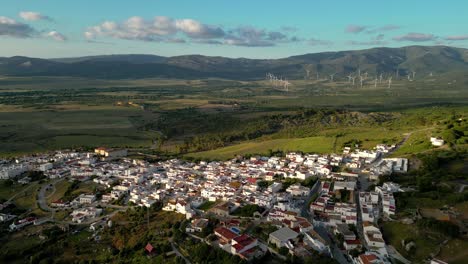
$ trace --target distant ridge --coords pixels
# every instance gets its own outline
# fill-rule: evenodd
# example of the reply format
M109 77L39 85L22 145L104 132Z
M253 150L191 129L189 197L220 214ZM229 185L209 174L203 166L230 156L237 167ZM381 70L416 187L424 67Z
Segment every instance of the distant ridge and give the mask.
M0 58L0 75L15 76L66 76L113 79L138 78L171 78L186 79L209 78L223 78L243 80L263 79L267 71L291 79L304 78L307 69L312 76L334 74L343 77L360 70L369 74L395 74L397 70L402 76L414 71L420 74L459 72L468 71L468 49L443 46L410 46L398 48L376 48L361 50L316 53L294 56L278 59L256 59L215 57L198 55L189 55L169 57L139 54L91 56L73 58L41 59L18 56L7 58Z

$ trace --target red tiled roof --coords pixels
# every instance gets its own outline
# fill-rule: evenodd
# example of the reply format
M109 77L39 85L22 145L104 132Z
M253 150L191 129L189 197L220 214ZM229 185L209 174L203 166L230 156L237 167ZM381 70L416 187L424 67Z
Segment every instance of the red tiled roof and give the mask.
M377 256L373 255L374 254L368 255L362 254L364 255L360 255L359 258L360 258L362 263L365 264L370 264L374 263L374 261L378 259Z
M255 241L255 239L246 234L243 234L243 235L236 237L233 240L237 242L239 244L245 247L245 246L249 245Z
M236 253L237 252L243 249L244 247L244 246L239 244L236 244L232 246L236 249Z
M145 250L149 253L153 253L152 252L154 249L154 247L149 243L145 246Z
M247 181L252 184L254 184L258 181L256 180L258 179L249 177L248 179L247 177Z
M240 221L236 220L237 219L233 219L228 222L226 223L229 225L234 226L232 225L236 226L239 226L240 225Z
M361 244L360 240L358 239L354 240L345 240L345 243L351 245L357 245Z
M239 235L237 235L237 234L228 229L224 227L219 227L214 230L215 232L215 234L217 234L223 238L227 240L231 240Z

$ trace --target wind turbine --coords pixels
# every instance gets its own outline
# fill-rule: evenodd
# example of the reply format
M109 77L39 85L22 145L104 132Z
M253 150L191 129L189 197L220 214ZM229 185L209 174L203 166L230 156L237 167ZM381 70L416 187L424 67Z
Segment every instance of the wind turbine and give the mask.
M416 72L414 71L412 71L412 78L414 81L415 77Z
M378 80L377 77L374 81L374 88L377 88L377 84Z
M379 77L379 82L381 85L383 78L383 74L381 73Z
M360 87L362 88L363 87L363 83L364 79L362 76L358 76L360 77Z
M352 75L348 75L347 77L348 79L348 83L350 83L352 78L354 77Z
M308 70L306 70L307 76L306 78L309 79L310 74L310 70L306 69Z
M392 77L389 77L388 82L388 88L391 88L392 82Z
M284 82L284 87L286 90L286 92L289 92L289 87L290 83L286 80Z
M330 75L330 79L332 83L334 80L334 76L337 74L335 73L334 73Z

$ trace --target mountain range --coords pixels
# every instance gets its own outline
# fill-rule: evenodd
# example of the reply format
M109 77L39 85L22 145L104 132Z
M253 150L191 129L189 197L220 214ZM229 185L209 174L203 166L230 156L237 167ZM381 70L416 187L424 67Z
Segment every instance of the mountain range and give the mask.
M223 78L241 80L252 80L264 78L267 72L290 79L303 79L308 70L311 76L336 74L343 77L358 71L374 74L394 74L398 71L400 75L405 75L413 71L419 74L438 73L461 72L468 70L468 49L443 46L409 46L398 48L376 48L360 50L314 53L301 55L278 59L256 59L219 57L196 55L189 55L169 57L136 54L92 56L72 58L42 59L18 56L6 58L0 56L0 75L9 76L64 76L115 79L138 78L170 78L187 79L210 78Z

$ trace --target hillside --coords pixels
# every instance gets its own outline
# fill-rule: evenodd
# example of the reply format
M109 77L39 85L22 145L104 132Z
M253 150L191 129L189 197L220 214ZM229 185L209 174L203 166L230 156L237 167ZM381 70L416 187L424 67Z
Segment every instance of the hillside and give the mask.
M93 56L77 58L49 59L51 60L22 57L0 58L0 75L19 76L69 76L116 79L157 77L166 78L188 79L203 78L220 78L244 80L262 79L267 72L290 79L303 79L308 69L312 78L318 74L323 77L330 74L336 74L336 78L344 79L347 75L355 73L360 69L361 73L392 75L396 75L397 70L400 76L404 76L414 71L418 76L433 73L441 74L468 70L468 49L442 46L410 46L399 48L375 48L364 50L315 53L279 59L257 59L214 57L198 55L191 55L171 57L164 57L153 55L121 55Z

